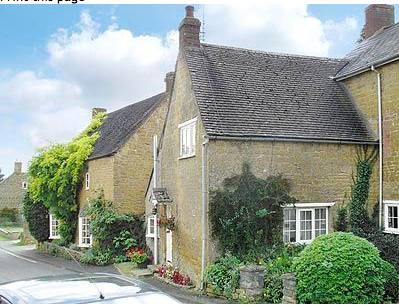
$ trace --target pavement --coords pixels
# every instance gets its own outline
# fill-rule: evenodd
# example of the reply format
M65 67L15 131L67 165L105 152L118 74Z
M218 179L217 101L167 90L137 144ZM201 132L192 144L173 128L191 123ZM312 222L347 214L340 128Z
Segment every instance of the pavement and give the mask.
M120 274L130 276L134 278L132 274L126 271L119 271L114 265L102 266L96 266L80 264L81 268L75 261L58 258L36 250L34 245L20 245L18 240L9 240L7 241L0 241L0 284L6 282L19 280L36 277L51 275L59 275L84 272L100 272ZM167 293L182 302L189 304L223 304L230 302L225 300L210 298L197 291L184 289L165 283L151 276L137 278L155 287L161 291Z

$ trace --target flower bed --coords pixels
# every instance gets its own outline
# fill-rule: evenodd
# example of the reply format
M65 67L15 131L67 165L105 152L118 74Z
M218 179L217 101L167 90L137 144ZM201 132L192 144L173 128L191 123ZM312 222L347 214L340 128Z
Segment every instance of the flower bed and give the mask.
M194 286L192 285L190 277L186 275L181 274L178 270L178 268L174 267L171 265L162 265L155 269L154 276L166 282L167 283L180 287L189 288L193 288Z

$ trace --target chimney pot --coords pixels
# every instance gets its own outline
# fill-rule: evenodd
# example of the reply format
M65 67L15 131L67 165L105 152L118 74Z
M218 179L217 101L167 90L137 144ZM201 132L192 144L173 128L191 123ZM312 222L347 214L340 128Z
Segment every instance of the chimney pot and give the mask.
M92 119L99 113L105 113L108 111L104 108L93 108L92 111Z
M171 92L173 84L174 78L174 74L175 76L174 72L168 72L166 75L164 80L166 85L166 92L169 93Z
M395 23L394 10L395 9L393 5L381 4L372 4L367 6L365 10L365 39L366 39L372 36L379 30L387 26L389 26Z
M14 173L22 173L22 162L16 161L14 165Z
M193 19L194 15L194 6L189 6L191 5L185 7L186 13L186 17L192 17Z
M179 50L183 52L186 48L193 49L198 49L200 46L200 35L199 37L200 31L201 23L198 19L194 17L194 6L185 6L186 13L185 17L181 22L179 26Z

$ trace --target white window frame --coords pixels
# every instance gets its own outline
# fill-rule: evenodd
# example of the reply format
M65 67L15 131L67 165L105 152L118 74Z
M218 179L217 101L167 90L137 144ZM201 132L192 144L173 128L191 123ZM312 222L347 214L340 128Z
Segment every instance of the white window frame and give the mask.
M28 187L28 183L26 181L22 181L22 189L26 190Z
M49 231L50 231L49 235L49 239L60 239L60 235L58 233L59 220L57 220L53 214L49 214ZM54 225L53 222L54 220L57 224L55 225L56 229L54 231L54 232L58 234L54 235L53 236L53 229Z
M196 152L196 127L197 117L194 118L189 120L185 122L178 125L179 131L179 153L180 159L195 156ZM183 152L183 143L185 139L187 150L187 152Z
M397 200L385 200L383 201L384 207L384 232L394 234L399 234L399 201ZM391 207L396 207L398 210L398 227L397 229L388 227L389 222L388 221L388 208Z
M88 238L87 236L83 237L83 219L87 219L90 220L90 218L88 217L79 217L79 247L91 247L92 243L92 239L93 239L91 234L90 233L89 240L90 238L90 243L88 243L84 242L84 239Z
M309 243L315 239L316 232L315 225L315 218L316 212L315 214L316 209L326 209L326 234L330 233L329 232L329 221L330 215L329 211L331 206L336 204L333 202L329 203L300 203L285 205L283 209L295 209L296 219L296 242L285 242L288 243L305 243L305 244ZM311 220L312 224L311 231L311 239L300 239L300 232L301 228L300 219L300 213L303 211L311 211ZM283 228L283 236L284 234L284 226Z
M151 238L155 238L155 232L156 220L155 215L154 215L147 217L147 228L146 237ZM151 224L152 222L152 226ZM152 231L151 229L152 227Z
M90 174L88 171L85 175L85 189L88 190L89 190L90 186Z

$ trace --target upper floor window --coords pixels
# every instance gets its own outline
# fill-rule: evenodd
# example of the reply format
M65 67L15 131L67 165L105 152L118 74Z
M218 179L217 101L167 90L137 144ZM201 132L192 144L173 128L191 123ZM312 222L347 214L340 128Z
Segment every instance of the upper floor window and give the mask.
M87 191L90 187L90 174L87 172L85 176L85 188Z
M53 214L50 214L49 217L50 228L50 232L49 239L59 239L60 237L58 232L59 220L57 220Z
M23 181L22 184L22 189L27 189L28 187L28 185L26 181Z
M384 200L384 205L385 211L384 209L385 225L385 231L388 232L392 233L399 234L399 201L390 200L386 200L385 202Z
M194 156L195 154L195 149L196 123L197 119L196 117L183 123L178 125L180 132L180 157L187 157Z
M288 208L284 208L283 243L307 243L321 235L328 234L329 212L327 208L335 204L333 203L301 203L299 204L291 205L292 207Z

